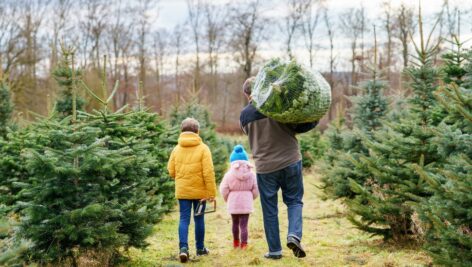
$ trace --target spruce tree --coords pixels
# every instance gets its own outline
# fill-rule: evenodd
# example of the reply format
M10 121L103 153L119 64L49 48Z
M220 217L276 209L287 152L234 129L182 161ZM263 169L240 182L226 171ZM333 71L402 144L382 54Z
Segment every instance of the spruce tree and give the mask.
M361 141L365 138L370 139L373 132L379 129L382 125L381 120L385 117L388 107L388 103L386 98L383 93L387 85L382 79L382 74L377 65L377 42L375 36L374 41L374 58L373 63L370 68L370 79L362 82L357 89L362 92L362 96L352 97L353 104L352 113L353 124L352 129L348 129L344 124L344 119L340 118L328 129L327 134L331 147L326 156L326 163L323 169L323 175L322 180L324 184L324 191L329 197L336 198L351 198L355 196L355 192L350 188L348 179L352 179L360 183L364 183L369 177L364 165L356 165L356 161L359 157L368 153L367 149Z
M349 178L351 190L357 194L355 198L346 201L350 212L349 220L360 229L373 234L382 235L386 238L403 239L419 232L419 224L413 219L414 211L410 203L420 201L431 196L431 192L426 188L425 183L413 169L411 165L416 164L424 166L435 165L439 158L437 151L437 146L432 140L434 136L431 130L436 124L434 117L437 103L434 97L434 92L437 88L439 77L439 72L433 65L433 58L436 52L436 47L424 42L421 15L419 15L419 24L421 45L416 46L417 55L411 67L405 70L411 81L410 84L413 94L408 100L409 107L408 112L396 121L384 121L385 126L372 134L372 138L363 137L363 143L369 151L368 155L363 155L354 161L356 167L363 170L367 170L368 179L361 183Z
M192 117L199 121L200 125L200 135L202 139L209 147L212 153L212 157L215 170L216 179L217 183L221 181L229 165L229 152L227 143L232 143L226 141L218 136L215 129L215 124L211 122L210 114L205 107L195 102L191 102L179 108L174 108L170 115L170 124L178 128L183 120L188 117Z
M439 89L436 95L447 115L441 124L434 129L435 136L434 141L437 145L444 165L437 168L427 166L415 165L415 169L427 183L434 196L419 203L421 218L426 225L425 246L437 264L448 266L472 266L472 216L470 212L472 208L472 157L472 82L472 52L467 52L462 49L462 44L456 36L454 43L456 50L449 51L447 57L455 60L445 61L446 76L453 76L448 81L449 83ZM452 70L461 75L452 75L446 70Z
M6 82L7 81L2 80L2 78L0 75L0 138L4 138L7 134L7 130L11 122L11 117L13 109L13 106L11 102L11 97L9 88Z

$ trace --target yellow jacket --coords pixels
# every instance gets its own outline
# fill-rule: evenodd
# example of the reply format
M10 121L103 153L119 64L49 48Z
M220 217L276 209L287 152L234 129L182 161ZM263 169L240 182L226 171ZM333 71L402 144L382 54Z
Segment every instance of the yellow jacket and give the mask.
M192 132L182 132L179 138L178 144L173 150L170 157L167 168L171 177L175 179L175 193L177 199L200 199L212 197L215 197L216 191L216 187L215 176L211 152L207 145L203 143L199 135Z

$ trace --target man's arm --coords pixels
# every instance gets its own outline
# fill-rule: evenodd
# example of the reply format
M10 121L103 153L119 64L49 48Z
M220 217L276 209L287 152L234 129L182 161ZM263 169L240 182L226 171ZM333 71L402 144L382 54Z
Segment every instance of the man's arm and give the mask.
M297 124L288 124L288 127L292 130L297 134L299 134L307 132L313 129L317 126L318 122L318 121L314 122Z

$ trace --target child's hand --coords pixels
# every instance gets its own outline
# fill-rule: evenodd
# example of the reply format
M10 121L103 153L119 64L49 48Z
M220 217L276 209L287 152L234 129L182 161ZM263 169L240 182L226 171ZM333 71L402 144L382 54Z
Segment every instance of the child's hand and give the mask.
M213 197L207 198L207 201L210 202L214 202L215 200L215 198Z

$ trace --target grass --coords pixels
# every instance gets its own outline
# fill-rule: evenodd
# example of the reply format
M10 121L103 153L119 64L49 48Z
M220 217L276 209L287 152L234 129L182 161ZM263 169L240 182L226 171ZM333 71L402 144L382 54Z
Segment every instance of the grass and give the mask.
M304 231L303 244L307 252L307 257L303 259L298 259L293 256L290 250L284 248L282 259L277 261L263 259L263 255L267 250L264 234L260 204L258 198L255 203L255 211L251 216L249 222L249 247L246 251L232 250L231 220L225 209L222 198L218 198L218 212L206 215L206 245L211 251L210 256L200 257L195 257L193 230L193 223L190 228L189 237L191 249L191 261L183 265L194 266L247 266L251 265L268 266L368 266L431 266L431 259L414 244L395 244L385 243L378 237L374 238L354 228L344 216L345 211L343 205L337 201L322 201L319 196L319 191L316 186L320 181L315 173L305 174L304 221ZM178 260L177 256L178 248L178 212L173 212L167 216L155 228L155 232L148 240L150 246L145 250L130 249L129 254L131 260L124 266L183 266ZM283 242L287 233L287 211L279 195L279 215L281 236Z

